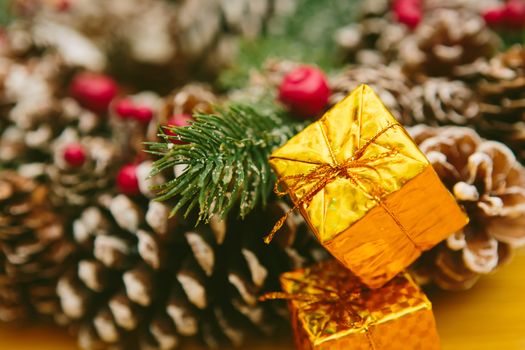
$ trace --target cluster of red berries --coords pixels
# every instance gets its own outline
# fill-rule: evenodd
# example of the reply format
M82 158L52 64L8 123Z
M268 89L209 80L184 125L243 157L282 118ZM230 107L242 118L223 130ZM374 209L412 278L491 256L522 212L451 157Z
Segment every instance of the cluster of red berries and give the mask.
M285 76L279 88L279 99L290 111L292 115L305 119L317 117L326 107L330 94L330 90L326 76L321 70L310 66L301 66ZM116 99L119 89L117 83L106 75L95 73L80 73L73 79L70 89L71 96L75 98L83 107L99 114L104 114L108 112L111 103ZM126 120L134 120L146 125L152 121L154 113L150 107L138 105L130 98L121 98L113 103L113 111L119 117ZM137 164L131 163L123 166L119 171L116 177L116 184L121 192L130 195L139 194L139 187L137 175ZM80 144L75 143L65 146L63 153L63 158L70 167L82 167L88 157L85 148ZM165 126L183 127L189 125L193 119L192 115L184 114L178 114L171 117ZM165 128L165 134L172 136L177 136L170 128ZM175 144L183 144L184 142L175 138L170 139Z
M119 92L119 88L116 82L108 76L103 74L86 72L76 75L72 81L70 87L70 94L74 98L85 108L90 110L100 115L106 114L110 108L110 104L115 100ZM117 116L123 119L128 119L137 121L142 124L147 125L153 118L153 110L146 106L138 105L128 98L124 98L117 100L114 104L114 111ZM129 163L121 167L116 177L116 185L120 192L130 195L136 195L140 193L137 172L137 164L133 163ZM78 143L73 143L66 146L63 151L63 158L70 167L75 168L82 167L85 163L87 159L87 153L85 147Z

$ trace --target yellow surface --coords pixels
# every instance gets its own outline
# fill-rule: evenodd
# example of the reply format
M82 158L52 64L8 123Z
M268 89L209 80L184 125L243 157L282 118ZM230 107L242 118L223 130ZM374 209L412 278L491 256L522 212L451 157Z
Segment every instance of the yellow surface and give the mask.
M446 292L430 291L429 296L433 303L439 332L442 340L443 350L525 350L525 251L515 257L511 264L500 269L498 273L484 278L470 291L450 293ZM74 340L61 331L49 326L12 326L0 325L0 350L76 350ZM291 339L281 339L278 344L266 341L260 341L238 349L245 350L288 350L293 349ZM185 350L201 350L201 348L189 345Z

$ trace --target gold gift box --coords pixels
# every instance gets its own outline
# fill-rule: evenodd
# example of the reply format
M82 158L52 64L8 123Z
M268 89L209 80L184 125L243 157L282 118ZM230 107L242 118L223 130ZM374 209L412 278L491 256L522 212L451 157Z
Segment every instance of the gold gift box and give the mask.
M271 155L270 163L295 205L301 212L320 241L331 254L352 271L366 284L373 288L380 287L408 266L421 254L467 224L468 219L444 186L428 161L403 128L392 116L372 90L363 84L330 110L319 120L311 124Z
M289 304L297 349L304 350L428 350L441 349L430 302L408 274L400 274L381 288L372 290L363 285L352 273L334 260L319 264L311 268L285 273L280 277L285 299L289 299Z

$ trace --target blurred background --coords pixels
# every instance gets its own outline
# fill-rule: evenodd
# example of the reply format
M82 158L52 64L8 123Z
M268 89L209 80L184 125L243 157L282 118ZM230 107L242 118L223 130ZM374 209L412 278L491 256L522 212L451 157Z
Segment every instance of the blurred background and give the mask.
M525 349L525 168L525 0L0 0L0 350L49 349L293 349L293 337L284 303L258 303L259 294L279 289L278 276L283 272L313 264L328 257L299 215L290 216L277 240L267 247L261 240L291 204L270 194L274 176L265 161L271 152L362 83L368 83L428 157L439 176L471 220L467 226L421 256L409 269L432 301L443 349ZM182 131L204 115L217 133ZM188 144L201 145L189 157L177 146ZM199 201L208 192L217 196L204 210ZM174 206L189 215L167 218ZM156 187L171 194L159 202ZM238 196L229 196L234 185L243 189ZM207 222L196 223L203 212L210 213ZM194 166L193 179L183 175Z

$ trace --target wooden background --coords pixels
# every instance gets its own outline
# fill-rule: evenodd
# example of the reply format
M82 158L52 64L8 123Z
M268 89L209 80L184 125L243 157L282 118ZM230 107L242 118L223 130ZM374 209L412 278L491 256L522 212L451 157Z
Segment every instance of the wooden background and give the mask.
M520 251L509 265L503 267L495 274L484 278L470 291L452 293L434 290L427 292L433 302L438 328L442 341L443 350L493 350L497 349L512 350L525 350L525 251ZM76 350L75 340L60 330L51 326L41 325L25 325L9 326L0 324L0 350ZM293 347L290 339L277 339L273 341L256 341L240 349L243 350L261 350L265 349L280 350L289 350ZM184 348L190 350L202 350L199 346L190 344Z

